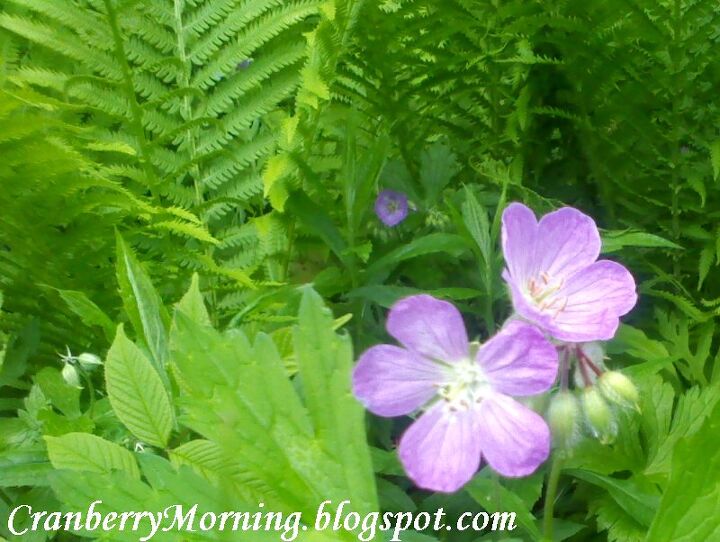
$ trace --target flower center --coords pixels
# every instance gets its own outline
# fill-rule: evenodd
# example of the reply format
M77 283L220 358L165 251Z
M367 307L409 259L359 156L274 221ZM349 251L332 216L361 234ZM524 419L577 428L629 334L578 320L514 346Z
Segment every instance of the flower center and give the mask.
M465 411L469 410L482 401L491 391L491 385L478 363L472 360L464 360L455 364L450 370L452 375L449 381L440 387L438 394L450 411Z
M542 272L539 276L530 278L527 285L527 292L530 298L540 311L552 313L555 317L559 314L566 308L568 300L566 297L556 295L564 284L564 279L555 280L546 272Z

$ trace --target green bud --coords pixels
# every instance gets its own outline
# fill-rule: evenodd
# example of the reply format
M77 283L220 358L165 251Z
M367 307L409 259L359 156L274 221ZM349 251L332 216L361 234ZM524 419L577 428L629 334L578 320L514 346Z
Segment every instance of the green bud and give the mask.
M560 449L566 449L571 448L577 439L579 434L580 406L578 400L574 394L568 391L561 391L552 398L547 413L547 417L556 447Z
M67 363L63 367L61 373L63 378L67 384L76 388L81 389L79 374L75 366Z
M639 413L639 393L636 387L630 379L621 373L616 371L608 371L599 377L598 387L605 398L609 401L622 407L636 409Z
M584 388L582 395L582 403L587 422L594 436L600 440L603 444L608 444L613 441L617 433L617 426L614 420L612 412L609 406L601 394L595 386Z
M102 361L97 355L90 353L85 352L77 356L77 360L83 369L88 370L92 370L97 366L102 365Z

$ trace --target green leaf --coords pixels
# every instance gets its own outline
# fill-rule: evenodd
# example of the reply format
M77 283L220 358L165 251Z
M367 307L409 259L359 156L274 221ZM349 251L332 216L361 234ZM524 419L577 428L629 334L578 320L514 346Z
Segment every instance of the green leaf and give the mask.
M656 515L647 535L646 542L690 542L720 539L720 517L717 513L717 504L720 500L720 456L717 452L717 436L720 432L720 404L718 404L702 426L694 435L680 440L674 450L670 478Z
M309 385L316 378L328 376L314 374L306 378L306 372L294 382L289 379L282 358L270 337L260 332L252 346L243 332L234 329L222 334L212 328L194 323L183 311L176 311L171 336L173 372L182 391L178 398L182 405L184 425L220 448L223 456L232 457L232 469L223 472L222 479L256 500L260 498L271 508L296 510L311 514L323 500L330 499L337 503L351 497L354 509L360 511L376 509L375 501L368 505L367 489L374 481L368 457L367 464L358 460L367 450L362 407L354 400L350 392L352 358L348 340L340 337L333 331L334 321L325 310L328 319L308 321L307 316L301 318L305 327L312 327L309 335L301 334L305 352L300 356L303 364L331 361L338 371L332 373L332 382L322 381L322 395L333 399L329 406L337 413L333 426L319 433L315 429L297 390L301 388L308 407L312 401ZM314 347L316 334L331 341L320 350L306 351ZM341 440L351 451L343 449L337 454L335 440ZM376 497L374 490L369 493L372 500Z
M38 372L35 376L35 381L40 387L44 395L51 403L55 407L68 417L76 417L80 415L80 390L77 388L68 384L63 378L59 370L51 367L46 367Z
M589 502L589 506L590 512L596 516L598 531L607 531L607 538L608 542L643 542L647 530L647 526L640 523L620 505L607 493L602 493L592 498Z
M333 332L333 317L316 292L308 288L303 293L299 314L299 323L295 330L295 350L306 403L315 431L316 437L331 456L339 462L349 494L348 496L357 511L371 511L377 508L373 469L365 433L363 408L350 391L352 360L352 350L349 336L339 336Z
M168 231L173 233L203 242L215 245L219 245L219 241L211 235L207 229L203 226L199 226L195 224L178 220L172 220L170 221L163 221L152 224L152 227L156 229Z
M370 449L373 466L375 473L384 474L394 476L405 476L405 472L399 460L397 453L378 448L372 447Z
M116 337L108 353L105 365L105 377L108 396L113 409L117 416L133 435L143 442L154 446L165 447L173 426L173 412L163 384L158 374L139 348L126 337L122 326L119 326Z
M93 302L87 296L84 292L68 290L57 290L58 293L72 311L80 317L84 324L91 326L96 326L101 327L108 341L112 340L115 330L115 326L111 319Z
M347 262L348 247L346 242L341 233L337 228L327 211L314 202L304 192L294 192L286 203L288 211L299 218L307 229L315 235L322 239L341 261Z
M38 320L33 320L17 333L8 343L5 349L4 355L0 360L0 388L4 386L24 387L18 380L25 372L29 357L36 352L40 341L40 334Z
M199 277L197 273L193 273L191 286L176 306L177 309L183 312L194 321L202 325L211 325L211 321L201 292L199 286Z
M416 239L393 250L376 261L368 268L367 272L369 276L374 278L377 276L387 272L403 261L423 255L438 253L447 253L457 257L469 248L463 237L457 234L437 233L432 233Z
M151 353L153 364L167 386L167 377L164 365L167 354L167 330L170 320L158 294L145 271L140 264L131 250L118 233L116 237L117 245L117 276L124 307L135 330Z
M462 211L463 221L473 239L477 245L485 263L487 264L492 261L492 251L491 228L486 210L482 206L477 200L471 190L465 187L465 200L462 205Z
M136 480L140 475L137 463L133 454L125 448L94 435L85 433L71 433L58 437L45 436L50 461L55 469L63 469L79 471L86 471L101 474L106 474L118 469Z
M502 486L496 478L491 478L492 475L488 473L488 469L484 469L467 484L465 488L472 498L487 510L492 511L510 511L516 513L516 521L530 536L534 540L540 540L542 536L530 508L517 494Z
M717 181L720 176L720 139L713 142L710 146L710 154L714 180Z
M641 485L633 479L619 479L594 473L586 470L570 469L564 471L570 475L590 483L598 487L605 489L617 504L636 521L642 525L649 526L652 521L660 501L660 493L648 484Z
M409 511L414 512L417 508L413 500L398 486L382 478L378 478L377 483L379 503L382 510L385 511L404 512Z
M442 299L460 300L475 299L482 296L483 292L479 290L468 288L441 288L432 290L392 285L370 285L357 288L348 292L347 297L351 299L356 298L366 299L386 308L391 307L395 302L404 297L411 295L422 293L426 293Z
M422 152L420 159L420 181L425 190L425 201L430 205L436 202L443 188L449 183L452 178L460 169L460 167L455 156L447 144L440 142L435 142L426 150Z
M194 468L198 473L211 482L216 483L224 476L230 474L237 470L233 455L227 453L217 444L208 440L198 439L186 443L169 452L170 458L174 465L178 466L183 465L188 465Z
M664 437L658 443L656 449L652 455L648 454L648 464L645 470L645 475L661 475L665 476L671 473L671 458L677 442L681 439L692 435L699 431L708 417L712 415L720 397L717 386L705 388L693 387L676 399L670 427L665 426L665 432L660 436ZM672 408L673 403L671 399L665 408Z
M47 454L42 450L19 450L18 449L4 451L0 453L0 487L41 486L45 486L49 484L47 477L48 473L52 471L52 466L48 460Z
M640 231L632 230L619 230L615 231L603 231L601 236L602 238L602 253L606 254L614 252L627 247L658 248L673 249L683 249L683 247L671 241L656 235Z
M697 290L700 291L705 280L715 260L715 246L709 245L704 247L700 253L700 256L698 260L698 281Z

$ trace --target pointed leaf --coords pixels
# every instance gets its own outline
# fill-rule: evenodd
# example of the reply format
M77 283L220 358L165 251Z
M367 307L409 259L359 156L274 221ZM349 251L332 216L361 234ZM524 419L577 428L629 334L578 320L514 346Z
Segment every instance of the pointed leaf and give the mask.
M46 436L45 438L51 463L55 469L62 469L93 472L100 474L107 474L114 470L122 471L134 478L139 478L140 474L138 466L133 454L125 448L94 435L85 433L69 433L59 437Z
M151 282L149 277L136 258L132 251L118 233L116 237L117 245L117 275L124 306L135 331L147 346L151 354L154 366L165 382L167 378L164 365L167 354L167 332L170 320L158 294Z
M122 326L119 326L115 340L108 353L105 365L105 375L107 391L110 402L117 416L133 435L143 442L154 446L165 447L173 426L173 412L161 379L141 350L126 337Z

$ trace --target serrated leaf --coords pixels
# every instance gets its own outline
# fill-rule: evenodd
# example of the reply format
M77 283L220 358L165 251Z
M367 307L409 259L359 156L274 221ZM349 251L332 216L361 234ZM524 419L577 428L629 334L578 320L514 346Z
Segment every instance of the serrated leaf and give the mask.
M82 433L69 433L59 437L46 436L45 441L47 445L49 458L54 468L107 474L114 470L119 470L136 479L140 476L138 465L132 453L126 449L92 434Z
M299 314L299 323L294 333L296 357L305 393L305 399L317 438L332 457L339 461L348 489L353 495L348 495L357 511L367 510L371 511L377 508L373 469L364 429L364 412L360 404L350 393L350 375L352 364L352 350L349 337L336 335L333 331L333 317L317 293L307 287L303 293Z
M190 317L194 321L202 325L211 325L211 321L201 292L199 286L199 276L195 272L192 277L191 286L178 303L176 307Z
M595 515L599 531L607 531L607 540L610 542L642 542L647 531L647 527L636 521L634 517L631 515L608 494L602 494L590 500L589 507L591 512Z
M648 527L652 521L660 501L660 495L655 487L646 483L642 485L633 479L620 479L595 473L587 470L568 469L566 473L606 490L615 502L639 524Z
M197 439L186 443L176 448L169 453L171 461L177 466L184 465L188 465L194 468L197 472L210 481L217 481L221 475L225 472L231 471L235 464L232 457L223 451L223 449L215 443L207 440Z
M677 442L682 438L693 435L702 428L704 422L713 412L720 398L716 387L704 388L695 387L688 390L676 400L671 426L657 446L656 452L648 457L648 465L645 470L645 475L666 475L671 472L671 458Z
M99 141L95 142L91 142L87 144L87 149L102 152L115 152L131 156L135 156L137 153L135 149L129 144L119 141Z
M602 244L602 253L606 254L614 252L627 247L652 248L683 249L683 247L671 241L657 235L635 230L605 231L601 232Z
M710 154L714 180L717 181L720 176L720 139L713 142L710 146Z
M212 236L206 228L190 222L184 222L177 220L171 221L162 221L151 224L153 228L164 230L186 237L215 245L219 244L218 240Z
M720 539L720 517L717 513L717 504L720 500L720 456L717 452L717 436L720 432L720 404L718 404L702 426L693 436L685 438L679 441L673 452L670 478L654 520L647 534L646 542L691 542L716 540Z
M465 200L462 205L462 214L464 223L478 247L485 263L492 262L492 253L491 228L486 210L482 206L477 200L471 190L465 188Z
M172 408L161 379L141 350L126 337L122 326L119 326L115 340L108 353L105 365L105 377L108 396L115 414L131 433L141 441L154 446L165 447L173 426L173 415Z
M704 247L700 253L700 256L698 262L698 280L697 291L701 290L703 284L715 260L715 247L709 245Z
M430 205L434 204L438 199L442 191L452 178L460 170L460 166L457 161L456 157L448 145L442 142L435 142L426 150L421 154L420 161L420 179L425 191L425 200Z

